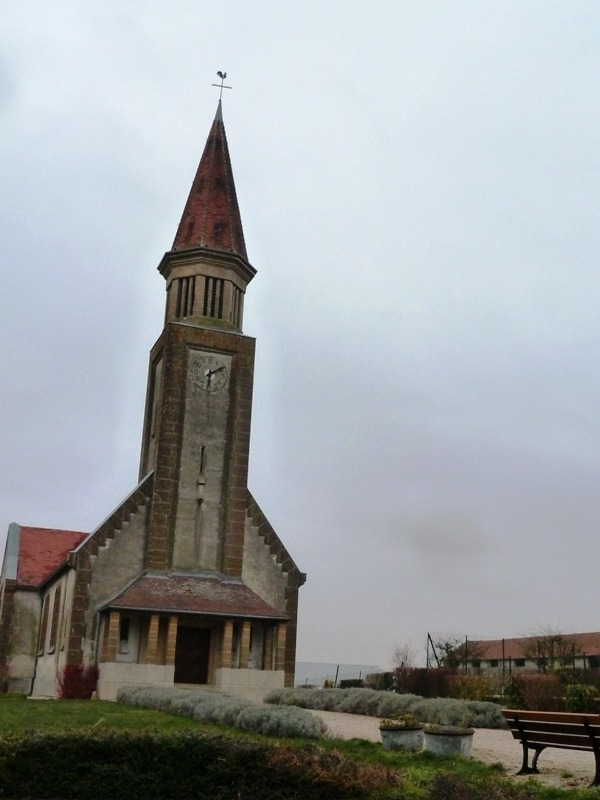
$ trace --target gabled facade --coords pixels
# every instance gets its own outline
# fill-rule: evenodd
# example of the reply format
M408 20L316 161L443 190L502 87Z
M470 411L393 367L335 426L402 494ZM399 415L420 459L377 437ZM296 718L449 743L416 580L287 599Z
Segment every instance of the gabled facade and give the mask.
M124 683L209 684L228 692L260 697L268 689L294 682L298 590L305 580L247 488L255 340L242 334L245 292L256 271L248 261L220 103L171 249L163 257L158 268L166 282L165 326L151 352L138 486L94 532L65 540L59 563L32 588L18 584L24 556L14 535L9 539L0 588L0 661L9 689L54 696L57 673L66 663L99 666L98 696L111 699ZM32 594L29 630L36 643L17 682L15 664L21 657L23 631L15 600L29 590Z

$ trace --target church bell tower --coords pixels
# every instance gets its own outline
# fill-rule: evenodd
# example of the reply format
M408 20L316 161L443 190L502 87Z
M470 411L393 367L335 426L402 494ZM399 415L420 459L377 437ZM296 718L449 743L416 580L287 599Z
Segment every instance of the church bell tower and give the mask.
M153 495L146 550L146 569L157 571L199 571L241 577L243 556L255 340L242 334L245 290L256 272L248 261L223 120L220 102L170 251L166 253L157 267L166 281L165 326L151 353L139 479L154 471Z

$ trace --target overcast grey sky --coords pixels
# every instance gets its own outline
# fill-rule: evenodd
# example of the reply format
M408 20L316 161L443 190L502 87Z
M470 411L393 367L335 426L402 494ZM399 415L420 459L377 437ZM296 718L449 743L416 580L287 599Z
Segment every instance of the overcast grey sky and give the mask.
M600 510L599 147L599 2L394 0L207 2L5 0L0 37L0 230L2 254L0 445L0 547L9 522L92 531L129 492L137 478L148 352L163 325L164 283L155 266L170 247L216 107L216 70L228 71L224 116L250 261L259 271L246 296L245 332L258 338L250 487L308 580L301 593L298 659L387 664L398 642L422 652L428 631L476 638L514 636L546 625L569 631L600 630L597 608Z

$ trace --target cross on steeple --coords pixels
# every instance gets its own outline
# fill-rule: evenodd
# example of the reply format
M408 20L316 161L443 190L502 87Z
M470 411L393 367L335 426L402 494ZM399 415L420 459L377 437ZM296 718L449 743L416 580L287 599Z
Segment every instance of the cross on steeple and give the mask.
M220 94L219 101L221 101L223 88L231 89L231 86L225 86L224 81L227 77L227 72L218 71L217 74L221 80L221 84L213 84L211 85L220 88Z

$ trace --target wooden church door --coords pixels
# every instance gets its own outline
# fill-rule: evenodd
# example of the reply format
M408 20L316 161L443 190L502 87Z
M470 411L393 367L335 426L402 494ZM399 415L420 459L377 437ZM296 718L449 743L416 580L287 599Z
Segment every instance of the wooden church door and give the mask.
M178 627L176 645L174 683L203 684L208 683L208 677L210 646L210 629L204 628Z

